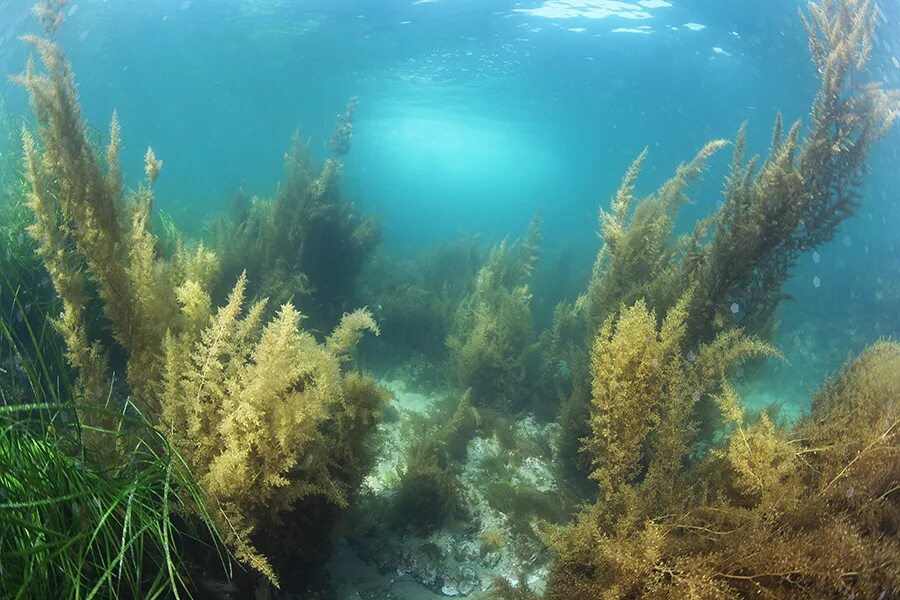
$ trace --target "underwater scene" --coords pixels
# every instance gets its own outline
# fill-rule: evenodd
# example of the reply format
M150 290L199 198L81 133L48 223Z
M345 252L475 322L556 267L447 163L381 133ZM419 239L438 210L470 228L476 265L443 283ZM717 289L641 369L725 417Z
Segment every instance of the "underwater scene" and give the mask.
M900 596L900 127L900 5L894 0L73 0L0 0L0 599L174 598L284 600L894 599Z

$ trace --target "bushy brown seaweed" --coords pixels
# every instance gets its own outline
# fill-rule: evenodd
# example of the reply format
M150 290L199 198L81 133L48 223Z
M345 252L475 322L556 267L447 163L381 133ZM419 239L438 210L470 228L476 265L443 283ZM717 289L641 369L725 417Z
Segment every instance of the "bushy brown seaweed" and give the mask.
M470 293L478 270L483 260L477 238L473 236L465 237L439 244L420 254L409 256L379 252L367 264L359 281L360 296L376 300L370 303L377 306L376 313L381 329L381 336L364 346L363 354L368 364L395 366L398 360L411 367L406 374L419 384L431 387L444 387L446 378L445 366L447 350L446 339L451 328L460 302Z
M711 341L719 334L736 328L766 337L771 333L775 310L787 296L782 288L800 254L831 240L841 223L854 214L861 197L861 181L871 147L889 130L900 106L900 92L884 89L879 82L863 83L875 25L875 9L867 0L827 0L810 6L806 24L814 64L819 74L820 86L813 103L810 130L803 136L799 120L785 134L780 116L776 123L767 157L746 159L746 126L739 131L720 206L686 235L676 236L673 229L678 210L688 199L687 190L697 181L712 154L728 144L720 139L706 144L691 162L679 166L674 176L654 193L637 201L633 187L646 157L646 150L633 162L608 210L599 212L603 241L586 294L576 305L583 310L590 341L608 316L642 298L660 321L689 290L692 304L688 308L686 345L689 349ZM571 394L563 404L564 439L582 439L587 433L584 418L590 401L586 386L573 384ZM586 464L570 442L565 452L568 465Z
M291 304L283 304L274 318L264 323L264 300L243 311L247 279L241 274L225 305L214 310L210 292L219 267L216 256L201 245L191 250L181 243L170 260L160 257L150 225L153 186L163 164L149 148L145 157L145 181L134 190L125 191L119 164L120 131L114 114L105 157L88 140L70 68L58 46L50 39L30 36L25 39L37 50L48 73L40 74L32 61L17 81L29 91L37 124L37 138L28 131L23 133L28 182L28 202L36 218L30 230L64 309L55 323L66 344L68 361L77 369L82 399L104 410L87 412L115 418L119 393L127 393L180 451L200 483L219 530L237 557L277 584L277 575L257 544L273 547L266 530L294 531L289 520L316 520L296 513L310 497L323 498L332 506L343 506L365 467L365 438L374 428L385 395L371 380L342 374L343 361L364 330L379 331L365 309L346 314L323 344L300 327L301 315ZM127 391L115 385L109 347L90 324L89 304L94 294L127 370ZM40 6L51 34L59 25L59 2ZM323 542L315 531L300 533L296 552ZM95 426L109 426L103 418Z
M896 593L900 572L900 546L897 542L899 461L897 397L900 345L882 342L865 351L814 399L812 412L791 431L775 425L765 411L748 419L726 377L729 365L742 356L773 354L771 349L741 332L768 334L775 309L785 297L781 289L799 255L827 241L858 206L868 151L890 126L897 111L898 92L859 82L870 53L876 13L871 1L825 0L811 5L805 22L821 86L813 105L811 130L803 137L798 122L784 135L779 117L767 158L745 160L745 127L739 132L721 207L686 236L673 236L674 217L688 187L723 141L710 143L657 192L636 203L632 191L645 153L629 169L609 212L600 212L604 241L587 295L579 301L592 339L591 389L576 384L564 410L563 436L581 438L599 496L570 527L547 534L556 555L544 598L553 599L638 598L797 598L882 597ZM703 440L698 404L707 396L714 400L723 423L717 438Z
M556 554L545 599L629 598L797 598L890 597L900 579L900 545L896 534L900 517L900 419L896 399L900 389L900 344L881 342L866 350L814 399L812 412L792 432L776 427L763 412L754 422L745 419L734 395L727 386L719 399L730 422L729 432L713 452L691 465L651 450L647 475L637 485L623 478L606 481L622 464L635 465L633 461L600 462L601 500L585 510L571 527L548 536ZM651 431L689 429L691 424L672 413L652 421ZM636 318L644 322L643 345L655 337L642 307L624 312L619 323ZM669 463L662 478L652 476L655 463ZM645 381L641 360L629 380ZM608 447L602 428L591 446ZM608 377L595 372L595 385L609 386ZM667 398L668 404L680 405L678 398Z
M854 214L860 202L862 179L871 147L889 130L900 106L898 90L884 90L880 82L862 83L871 50L876 11L868 0L828 0L810 5L806 23L814 65L821 84L813 102L811 122L805 136L798 120L785 133L780 115L775 125L767 156L746 159L746 126L742 126L735 141L731 170L725 180L722 204L713 214L699 222L691 234L677 238L673 233L675 215L687 199L687 188L697 179L710 156L727 144L722 140L708 143L689 164L680 166L673 177L655 193L637 202L632 191L647 151L637 159L627 173L609 211L600 211L604 244L597 261L587 297L591 332L596 330L608 314L643 297L661 318L688 288L696 286L687 337L694 342L710 341L718 332L734 327L764 334L779 303L786 297L782 288L799 255L831 239L841 223Z

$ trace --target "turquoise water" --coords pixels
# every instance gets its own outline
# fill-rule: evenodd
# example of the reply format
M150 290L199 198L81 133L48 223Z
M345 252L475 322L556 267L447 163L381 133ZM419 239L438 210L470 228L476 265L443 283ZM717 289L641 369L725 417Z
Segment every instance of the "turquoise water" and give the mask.
M73 64L87 120L102 129L116 109L125 134L123 154L127 180L138 176L147 143L167 162L157 188L157 205L189 231L222 208L235 188L268 196L281 176L282 156L296 127L311 140L312 151L322 157L334 118L351 95L359 98L353 151L345 158L344 189L360 206L383 215L385 248L418 247L473 231L494 239L521 231L536 208L543 208L548 245L595 249L596 207L612 195L627 165L645 145L651 152L639 189L652 190L707 139L732 138L740 123L748 120L751 149L764 150L776 110L789 120L806 117L816 84L798 14L802 2L771 0L755 3L752 16L742 3L690 1L619 3L602 0L527 2L441 0L408 2L191 0L142 2L121 0L112 2L70 2L60 40ZM863 310L876 282L898 268L896 186L900 166L897 129L874 152L865 205L816 267L807 259L797 277L808 284L818 272L822 286L797 285L796 294L843 303L846 315ZM29 0L4 0L0 6L0 72L20 73L28 51L15 37L34 29ZM871 73L890 87L900 82L900 5L886 3L877 36ZM724 154L682 218L689 224L717 202ZM14 115L26 112L25 93L2 81L0 91ZM849 276L866 279L846 286Z
M440 243L475 235L484 244L521 235L536 210L543 211L544 247L533 286L536 329L547 326L556 301L573 300L584 289L598 245L597 209L608 204L629 164L645 147L650 150L637 190L650 193L710 138L731 138L746 120L750 152L765 152L777 111L788 121L807 118L817 83L795 1L612 0L80 0L71 0L58 41L72 63L86 120L102 132L115 109L122 127L125 181L138 181L148 143L165 164L155 190L156 204L187 234L202 239L212 218L225 212L235 190L271 197L283 176L283 157L298 126L317 160L326 158L334 120L351 97L357 97L352 150L343 158L342 191L363 213L380 215L383 232L379 250L390 256L416 256ZM878 339L900 336L900 128L895 127L872 152L861 208L827 244L801 256L785 289L793 299L780 306L774 342L787 359L755 368L742 386L751 407L779 400L791 420L808 408L810 394L851 355ZM0 73L21 73L30 50L16 38L37 28L27 0L0 0ZM884 3L868 74L888 87L900 87L900 3ZM730 152L714 157L709 171L678 218L683 232L717 205ZM11 116L29 115L26 92L3 79L0 93ZM381 300L361 293L356 298L375 308ZM349 561L344 552L336 570Z
M752 17L740 2L649 2L616 12L614 2L570 2L574 8L554 10L567 2L439 1L430 2L270 1L221 0L120 2L70 2L60 40L73 64L88 121L101 128L116 108L125 134L124 154L127 173L137 175L147 143L168 163L158 189L159 207L189 222L216 210L238 185L253 193L269 194L281 175L281 156L298 126L322 155L334 117L352 95L360 98L353 152L346 158L345 187L362 205L385 214L386 245L426 244L435 238L473 230L499 236L522 229L536 206L544 207L548 239L593 245L596 206L612 194L623 171L644 145L652 149L643 183L650 190L678 163L711 137L732 137L739 124L748 119L755 148L764 148L776 110L791 119L805 116L816 84L797 12L802 3L770 0L755 4ZM14 38L33 29L28 0L5 0L0 8L0 72L19 73L28 51ZM897 175L896 130L875 156L867 209L878 215L897 216L890 188ZM876 75L894 85L900 73L893 63L900 28L896 5L888 2L873 63ZM3 83L0 88L14 112L25 111L24 93ZM886 239L893 233L876 221L858 234ZM706 202L715 203L718 177L711 177Z

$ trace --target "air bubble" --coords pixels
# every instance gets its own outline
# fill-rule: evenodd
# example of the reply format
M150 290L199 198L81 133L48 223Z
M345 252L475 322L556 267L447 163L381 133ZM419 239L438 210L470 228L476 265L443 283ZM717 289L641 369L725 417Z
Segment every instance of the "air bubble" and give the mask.
M818 264L819 263L821 258L818 252L814 251L812 255L813 263Z
M735 302L731 305L730 309L733 314L737 314L740 310L740 308L739 304Z
M814 276L813 280L813 284L815 288L819 288L821 284L821 280L820 280L819 276Z

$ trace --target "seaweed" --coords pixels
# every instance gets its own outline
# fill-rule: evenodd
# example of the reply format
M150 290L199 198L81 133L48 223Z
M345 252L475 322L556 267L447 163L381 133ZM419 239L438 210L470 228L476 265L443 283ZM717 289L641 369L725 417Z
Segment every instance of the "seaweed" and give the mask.
M791 432L774 425L764 413L753 423L746 422L733 391L726 387L719 400L732 428L716 450L699 461L674 473L674 478L653 480L649 474L640 484L640 494L628 494L629 502L598 502L586 509L568 529L547 534L556 554L545 598L691 597L700 598L742 598L755 593L774 598L873 597L892 592L900 575L900 546L896 541L900 499L897 488L899 447L897 403L900 345L883 341L866 350L814 398L812 412ZM647 497L670 500L647 511Z
M673 235L675 215L708 160L726 142L712 141L655 193L637 202L632 191L646 152L629 169L609 211L600 211L604 241L587 294L575 304L585 310L590 350L591 389L575 381L562 418L563 438L583 442L581 459L589 458L597 497L569 527L545 531L555 555L544 598L739 598L755 595L776 598L873 597L892 593L900 576L900 546L896 544L898 423L896 409L898 344L882 342L865 351L814 399L812 412L791 431L774 423L766 410L750 420L726 377L737 360L777 354L766 343L748 334L769 335L775 310L786 297L782 288L800 254L828 241L861 202L861 182L869 150L891 125L897 109L898 92L859 82L870 53L876 13L871 1L825 0L811 5L804 19L820 81L808 134L802 137L797 122L785 133L779 116L767 157L745 160L745 126L738 135L721 206L685 236Z
M114 429L90 429L90 440L120 449L112 463L102 453L99 458L85 442L89 420L82 417L106 408L84 405L78 395L58 337L44 312L49 289L27 285L36 274L18 267L3 272L3 286L10 291L4 299L17 313L0 312L0 523L0 595L11 598L80 597L114 598L192 595L205 581L187 562L186 541L193 538L202 539L211 564L222 570L231 565L197 484L183 458L129 401L113 416ZM188 502L200 521L186 524L175 514ZM4 225L20 227L19 220ZM21 266L13 254L10 262Z
M704 396L719 395L727 369L743 360L757 356L774 356L774 350L763 343L733 332L720 334L712 343L701 346L689 358L684 346L689 299L687 295L674 306L658 329L655 316L641 300L622 310L618 318L609 317L598 334L591 355L592 388L591 435L583 442L593 464L591 478L597 481L604 510L616 514L613 507L621 506L621 517L643 519L655 514L664 514L684 491L677 486L679 472L690 462L692 450L697 444L696 406Z
M426 441L412 449L409 460L401 476L393 507L397 524L427 533L441 527L449 520L458 516L462 510L461 487L458 476L450 464L446 455L436 443Z
M169 260L158 255L158 241L150 230L154 185L163 164L149 148L145 156L145 181L126 193L119 166L120 128L114 114L104 158L87 137L69 63L52 39L26 35L26 41L36 48L47 73L39 74L32 60L18 81L29 93L37 123L37 135L23 131L29 205L36 218L29 230L64 309L54 323L65 343L67 360L78 373L78 395L97 410L83 412L86 417L101 415L85 431L112 430L121 394L127 394L185 458L225 540L236 556L278 586L278 579L269 559L258 548L272 539L264 532L284 527L283 519L303 520L291 511L310 506L299 502L314 495L335 506L345 506L349 487L359 480L356 454L363 446L351 437L371 431L382 396L371 381L345 377L341 369L363 330L378 331L367 310L345 314L324 344L300 328L301 313L284 303L273 318L264 323L265 299L256 302L244 312L247 278L241 274L223 306L214 309L210 292L219 266L216 256L201 245L190 249L182 242ZM88 303L98 303L116 348L125 359L127 390L113 385L116 364L110 361L111 346L88 325ZM60 4L46 3L40 9L50 36L61 23ZM117 449L99 435L95 445L115 462ZM320 541L304 537L297 550ZM341 455L334 447L339 442L348 445ZM181 510L191 515L188 502ZM328 438L329 429L340 433Z
M673 229L679 208L689 201L688 190L701 176L711 156L729 144L719 139L708 143L655 192L638 201L633 190L647 151L642 152L626 173L609 209L599 211L603 241L588 288L580 302L583 306L590 341L608 316L642 298L660 321L689 290L692 304L688 309L686 345L689 349L711 341L720 333L737 329L767 337L772 333L775 310L788 297L782 289L800 255L830 240L843 222L854 214L861 200L861 185L870 148L890 129L900 104L900 93L876 83L862 83L875 25L874 8L863 0L828 1L810 5L808 18L804 17L814 64L821 84L812 104L812 118L808 133L802 136L799 120L785 134L781 116L777 119L767 157L746 159L746 126L742 126L734 143L732 165L725 180L722 202L716 210L699 221L690 233L676 236ZM571 396L564 402L565 439L582 439L587 433L582 420L589 398L584 385L573 384ZM584 464L570 446L567 453L570 465ZM583 366L572 370L583 374Z
M537 261L541 235L540 227L541 217L539 212L532 220L524 237L512 246L504 240L494 248L487 262L478 272L471 292L458 307L451 330L447 338L449 379L458 389L469 390L474 405L507 409L518 409L528 404L532 397L528 382L535 376L527 370L530 355L534 350L532 319L529 304L531 298L528 283Z
M446 384L446 374L443 367L447 360L446 341L460 303L470 293L475 276L483 260L477 238L469 236L439 244L411 258L380 251L366 266L359 281L359 296L366 299L373 309L381 327L382 335L363 344L361 353L368 363L388 370L400 362L409 368L404 375L416 381L418 385L431 388L443 388Z
M448 397L451 404L408 422L405 434L407 440L403 467L398 469L399 483L392 507L393 511L392 517L396 526L407 527L426 533L441 527L449 522L465 518L462 490L459 474L465 462L468 442L474 437L481 427L481 418L471 403L468 392L458 397Z
M380 241L380 226L377 218L363 215L354 205L342 199L339 184L341 165L337 159L349 151L352 134L352 112L356 102L352 98L345 113L341 115L332 140L333 156L326 159L320 169L315 166L309 151L309 143L302 140L299 131L294 134L290 150L285 156L285 180L272 199L251 198L239 191L232 200L230 216L221 217L212 224L210 232L213 246L220 257L224 279L231 282L245 269L257 283L250 291L255 295L269 297L276 303L293 302L311 318L315 327L326 329L334 326L351 300L355 282L366 261ZM223 295L221 288L216 295Z
M688 199L687 190L701 175L710 156L728 144L721 139L709 143L655 193L639 201L634 198L634 185L647 154L646 150L634 161L608 211L601 210L601 227L604 243L596 262L587 297L590 331L594 333L608 314L643 297L661 318L686 290L696 285L687 338L696 342L708 342L725 329L737 327L764 335L770 327L776 307L787 298L782 288L799 256L832 239L840 224L853 215L861 202L862 179L871 148L891 127L900 102L899 91L884 89L880 82L862 83L864 71L870 55L875 21L872 5L862 0L829 1L810 5L808 17L803 17L820 85L813 102L809 131L803 136L799 120L786 131L780 114L776 120L767 156L746 158L746 124L741 127L734 142L732 164L724 183L722 203L712 214L699 221L692 233L678 237L672 232L677 211Z

